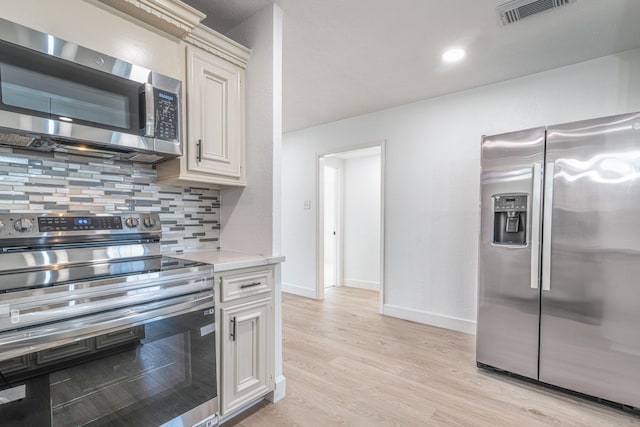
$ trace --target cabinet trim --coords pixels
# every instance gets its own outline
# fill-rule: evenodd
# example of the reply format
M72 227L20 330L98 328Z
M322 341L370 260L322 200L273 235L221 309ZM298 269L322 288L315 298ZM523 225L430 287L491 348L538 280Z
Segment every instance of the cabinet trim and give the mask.
M243 69L247 67L251 51L250 49L230 39L203 25L199 25L193 29L190 33L185 36L185 41L223 59L239 66Z
M206 16L205 14L194 8L178 0L98 0L130 16L138 19L152 26L177 37L181 38L193 31Z

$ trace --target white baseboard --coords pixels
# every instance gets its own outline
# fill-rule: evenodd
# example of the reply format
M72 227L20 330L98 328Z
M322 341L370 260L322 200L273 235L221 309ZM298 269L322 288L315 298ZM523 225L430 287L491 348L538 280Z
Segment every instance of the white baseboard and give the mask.
M288 283L282 282L281 284L282 292L288 293L309 298L316 299L316 292L315 288L312 289L295 285Z
M366 281L354 279L349 279L345 278L343 281L343 286L372 290L376 291L380 291L380 283L378 282Z
M266 397L267 400L273 403L275 403L284 398L286 394L286 377L282 375L276 377L275 382L274 391L268 394Z
M425 324L453 330L475 335L476 331L476 322L469 320L423 311L386 304L383 307L383 314L389 316L403 319Z

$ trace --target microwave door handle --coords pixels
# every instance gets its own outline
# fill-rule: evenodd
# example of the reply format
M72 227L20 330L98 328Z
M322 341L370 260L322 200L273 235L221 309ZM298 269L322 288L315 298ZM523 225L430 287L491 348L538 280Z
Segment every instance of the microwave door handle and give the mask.
M143 102L144 108L143 112L140 118L144 126L143 136L148 137L155 137L155 102L153 86L148 83L144 83L144 98Z

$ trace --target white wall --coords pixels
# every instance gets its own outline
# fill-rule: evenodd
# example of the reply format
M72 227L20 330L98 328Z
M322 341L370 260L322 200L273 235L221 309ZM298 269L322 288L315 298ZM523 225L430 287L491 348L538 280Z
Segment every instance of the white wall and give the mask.
M403 106L286 134L283 145L283 250L289 257L283 269L283 282L288 290L305 292L315 287L315 206L310 210L303 210L303 200L315 200L315 157L318 152L324 153L378 140L386 140L385 159L385 234L386 256L384 287L384 314L470 332L475 331L479 210L480 135L640 110L640 50L633 50L545 72L456 93Z
M380 286L380 174L381 170L380 155L370 155L365 157L354 157L345 159L343 164L344 176L343 245L344 267L344 285L378 290Z
M282 138L282 37L283 16L282 11L277 5L269 5L233 29L226 35L251 49L251 56L245 73L246 127L246 153L247 187L221 190L221 244L224 249L278 256L281 252L280 241L280 157ZM271 399L276 401L285 396L285 380L282 367L281 300L281 271L279 265L276 269L274 285L275 313L276 389Z
M272 251L273 239L273 168L275 139L281 140L281 136L274 133L276 122L281 123L281 113L274 110L274 80L281 80L281 74L277 74L274 53L274 8L269 6L234 28L226 35L251 49L251 55L245 74L246 169L247 173L247 186L243 188L234 188L222 190L221 207L221 240L224 249L269 255Z

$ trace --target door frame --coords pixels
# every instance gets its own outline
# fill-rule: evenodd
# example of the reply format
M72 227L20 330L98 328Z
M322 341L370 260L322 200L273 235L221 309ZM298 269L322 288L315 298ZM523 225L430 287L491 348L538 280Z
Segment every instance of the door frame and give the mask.
M344 272L342 260L344 243L343 232L343 198L344 172L342 159L336 159L340 161L340 165L335 167L336 173L335 192L334 196L335 210L335 230L336 235L334 251L335 261L334 271L335 277L335 281L334 286L341 286L344 278ZM325 215L325 177L325 172L327 167L333 168L333 165L327 165L327 160L333 159L332 153L320 157L319 172L321 204L319 206L322 210L319 214L319 221L321 221L321 231L324 233L326 220ZM325 237L323 233L322 238L322 288L324 291L326 278L324 273Z
M315 175L316 179L316 245L315 249L316 253L316 274L315 299L324 300L324 176L322 159L330 155L374 147L380 147L380 287L379 291L380 299L379 312L383 314L383 307L386 301L385 282L385 214L385 157L386 140L379 140L373 142L345 147L321 152L316 154L316 171ZM338 260L339 266L338 274L341 279L342 263ZM340 229L340 234L339 241L342 242L342 234ZM341 243L337 246L341 247Z

